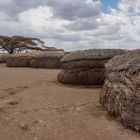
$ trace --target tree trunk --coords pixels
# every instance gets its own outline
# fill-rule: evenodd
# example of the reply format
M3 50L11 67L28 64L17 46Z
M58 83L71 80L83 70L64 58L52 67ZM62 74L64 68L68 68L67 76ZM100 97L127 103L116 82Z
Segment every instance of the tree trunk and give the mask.
M10 53L8 54L13 54L14 52L13 48L12 50L11 48L8 52Z

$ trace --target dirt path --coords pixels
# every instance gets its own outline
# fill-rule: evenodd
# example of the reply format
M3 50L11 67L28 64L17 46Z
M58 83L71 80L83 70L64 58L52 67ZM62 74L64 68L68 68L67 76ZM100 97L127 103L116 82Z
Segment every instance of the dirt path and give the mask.
M67 86L61 84L57 82L56 77L59 70L34 69L24 68L7 68L3 66L0 66L0 140L139 140L140 134L125 128L114 118L108 116L104 110L103 111L98 102L98 98L100 90L99 88L91 88Z

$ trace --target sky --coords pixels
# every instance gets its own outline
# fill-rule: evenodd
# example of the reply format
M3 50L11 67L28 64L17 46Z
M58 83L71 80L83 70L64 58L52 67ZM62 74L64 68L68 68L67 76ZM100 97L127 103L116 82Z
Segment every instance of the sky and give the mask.
M47 46L63 49L67 51L88 49L91 48L110 48L119 49L117 48L126 49L140 49L140 0L0 0L0 34L9 36L16 35L26 36L33 37L37 37L43 40Z

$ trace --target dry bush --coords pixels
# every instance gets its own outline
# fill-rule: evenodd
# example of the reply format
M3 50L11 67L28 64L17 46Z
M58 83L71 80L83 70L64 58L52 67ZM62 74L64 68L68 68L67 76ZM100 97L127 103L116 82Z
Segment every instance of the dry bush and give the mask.
M6 63L8 58L11 56L8 54L3 54L1 55L0 56L0 63Z
M58 75L58 80L63 83L71 84L86 85L102 85L102 84L104 81L104 69L95 68L93 69L82 69L78 68L80 69L70 70L62 70Z
M103 59L105 60L85 60L77 61L73 61L66 63L62 63L62 68L68 70L82 68L90 68L88 69L93 68L104 68L104 64L108 62L108 59Z
M130 53L123 55L114 57L114 58L109 61L106 65L106 78L100 97L100 102L103 106L108 112L109 114L117 116L124 125L134 129L138 131L140 131L140 50L137 50Z
M61 64L60 59L66 54L62 51L49 51L47 52L41 52L37 54L35 54L30 62L30 66L36 68L60 68L61 66Z
M124 50L106 49L89 49L91 50L78 51L72 52L66 55L61 59L62 65L63 70L58 74L58 81L65 83L71 84L75 84L94 85L102 85L104 81L105 77L104 74L104 64L108 62L109 59L115 55L122 54L126 53L128 51Z
M57 60L50 59L46 59L48 60L41 58L33 58L30 62L30 66L34 68L60 68L61 66L60 60L56 59Z
M63 51L42 51L44 52L38 51L33 51L33 52L21 54L16 54L10 55L12 56L8 58L7 65L9 67L25 67L42 68L60 68L61 66L61 64L60 59L65 55Z
M10 56L7 60L7 66L10 67L29 67L30 65L30 61L32 57L32 55L27 53L28 54L14 54Z

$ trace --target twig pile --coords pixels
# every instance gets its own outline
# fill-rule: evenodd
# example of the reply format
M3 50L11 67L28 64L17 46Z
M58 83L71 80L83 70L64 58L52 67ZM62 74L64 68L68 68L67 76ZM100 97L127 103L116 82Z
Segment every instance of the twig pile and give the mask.
M1 55L0 56L0 63L6 63L8 58L9 58L10 54L3 54Z
M116 55L126 53L126 50L112 49L89 49L91 50L78 51L72 52L66 55L61 59L62 65L63 70L58 74L58 80L63 83L73 84L88 85L102 85L104 81L105 78L104 73L105 70L104 65L109 59Z
M30 66L34 68L60 68L61 66L61 64L60 59L66 54L62 51L45 51L47 52L42 52L35 54L31 61L30 62Z
M107 63L105 67L106 69L106 78L100 97L100 102L103 106L108 112L109 114L117 116L124 125L134 129L138 131L140 131L140 50L138 50L124 55L116 56Z
M16 54L10 55L12 56L8 58L7 62L7 66L10 67L25 67L42 68L60 68L61 66L60 59L66 54L62 51L43 51L39 52L41 51L36 51L34 52L18 54Z
M32 56L29 52L29 54L27 53L23 53L25 54L11 54L11 55L7 60L7 66L10 67L30 67L30 62L32 58Z

